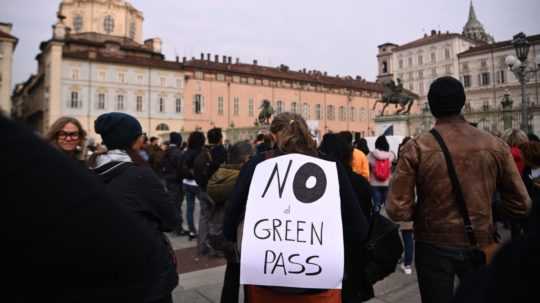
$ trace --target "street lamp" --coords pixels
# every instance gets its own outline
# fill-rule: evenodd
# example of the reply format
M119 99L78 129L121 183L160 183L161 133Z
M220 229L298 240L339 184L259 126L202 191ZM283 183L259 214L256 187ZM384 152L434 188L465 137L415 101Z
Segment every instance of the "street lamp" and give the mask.
M537 71L536 67L532 69L528 67L528 63L527 61L530 45L525 34L522 32L517 34L513 37L512 44L515 50L517 58L511 55L505 58L505 62L519 81L521 85L522 104L521 107L521 129L527 133L529 133L529 106L527 98L525 94L525 88L530 73L534 73ZM535 61L538 65L539 58L537 57Z

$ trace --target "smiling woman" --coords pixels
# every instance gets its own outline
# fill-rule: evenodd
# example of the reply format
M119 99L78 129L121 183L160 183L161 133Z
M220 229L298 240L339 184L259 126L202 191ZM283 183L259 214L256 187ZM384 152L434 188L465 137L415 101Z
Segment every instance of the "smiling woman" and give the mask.
M86 132L82 127L81 123L77 119L70 117L61 117L53 123L46 136L46 141L65 153L75 160L84 161L84 156L83 149L86 138Z

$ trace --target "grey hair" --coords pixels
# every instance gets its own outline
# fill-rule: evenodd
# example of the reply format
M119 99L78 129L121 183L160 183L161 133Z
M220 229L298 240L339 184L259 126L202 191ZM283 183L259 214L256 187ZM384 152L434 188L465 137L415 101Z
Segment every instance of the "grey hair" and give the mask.
M230 151L229 152L229 159L228 163L231 164L241 164L248 160L253 154L254 150L253 151L253 146L247 141L241 141L239 142L238 142L232 146Z

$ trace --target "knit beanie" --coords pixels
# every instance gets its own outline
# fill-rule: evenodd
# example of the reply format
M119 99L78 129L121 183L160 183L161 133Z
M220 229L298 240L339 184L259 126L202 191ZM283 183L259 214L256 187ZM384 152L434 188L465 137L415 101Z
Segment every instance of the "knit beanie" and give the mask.
M142 128L139 122L133 117L127 114L115 112L100 115L95 122L95 129L96 133L100 134L104 143L109 150L118 149L129 149L134 142L142 133Z
M170 143L175 145L177 146L181 145L182 141L182 137L180 133L175 132L171 132L169 136L170 138Z
M436 79L431 85L428 95L429 106L432 114L436 118L461 114L460 113L465 103L466 99L464 88L460 81L452 77L447 76Z

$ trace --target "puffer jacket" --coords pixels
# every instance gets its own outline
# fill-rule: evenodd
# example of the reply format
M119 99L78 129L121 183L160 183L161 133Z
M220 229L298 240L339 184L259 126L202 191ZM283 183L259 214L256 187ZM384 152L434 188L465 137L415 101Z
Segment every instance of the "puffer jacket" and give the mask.
M376 179L374 174L376 162L378 160L384 160L388 159L391 165L395 158L395 155L391 152L383 151L376 149L369 153L368 158L370 169L369 181L372 186L388 187L393 174L390 173L390 177L384 181L380 181Z
M235 184L237 179L240 172L241 164L224 164L213 174L208 183L207 189L208 193L212 199L216 204L220 206L224 206L226 202L229 198L234 189Z
M390 187L387 205L387 213L394 221L414 221L415 240L441 246L454 247L470 247L469 241L466 235L463 220L456 203L443 152L432 134L426 133L411 140L404 145ZM517 218L525 216L530 206L530 199L507 145L501 140L468 124L462 116L437 120L435 128L441 135L451 154L477 239L480 245L486 245L493 242L493 233L491 200L496 189L500 192L503 209L507 215ZM414 203L415 199L415 189L418 196L418 203Z

